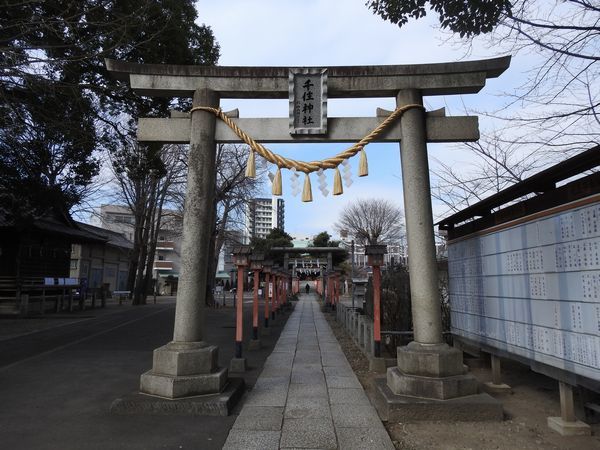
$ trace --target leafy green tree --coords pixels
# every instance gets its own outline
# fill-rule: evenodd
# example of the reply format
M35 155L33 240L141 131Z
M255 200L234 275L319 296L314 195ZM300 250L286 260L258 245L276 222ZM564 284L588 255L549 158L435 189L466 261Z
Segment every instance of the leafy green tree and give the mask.
M250 242L250 246L255 250L261 251L268 255L270 250L274 247L293 247L293 237L280 228L273 228L268 235L264 238L253 237Z
M331 235L327 231L323 231L315 236L312 243L312 247L338 247L340 242L336 240L331 240Z
M275 247L293 247L293 238L283 230L279 228L273 228L268 235L264 238L255 237L251 238L250 243L251 248L255 251L262 252L265 256L266 259L270 259L279 264L283 264L283 254L272 252L271 249Z
M471 36L491 32L503 16L512 14L512 5L510 0L385 0L371 0L366 3L369 9L384 19L400 26L405 25L411 18L418 19L426 16L428 8L438 13L441 26L463 36Z
M89 113L91 106L89 98L74 95L73 89L59 88L55 83L32 77L27 80L23 89L13 94L22 98L22 103L15 102L9 115L0 113L0 196L0 208L13 219L33 218L43 215L46 209L53 206L69 209L84 197L90 180L98 173L99 161L92 155L97 145L95 123ZM31 96L39 93L34 102Z
M312 246L317 247L327 247L329 243L331 237L327 231L323 231L315 236L313 239Z
M100 151L121 149L132 134L136 117L165 115L172 104L167 100L144 99L133 94L129 88L109 77L104 67L104 57L150 63L215 64L220 51L209 27L196 24L197 14L193 0L21 0L3 2L0 15L0 170L8 175L0 180L0 212L17 217L34 217L41 214L50 206L67 209L80 202L99 167L98 156Z

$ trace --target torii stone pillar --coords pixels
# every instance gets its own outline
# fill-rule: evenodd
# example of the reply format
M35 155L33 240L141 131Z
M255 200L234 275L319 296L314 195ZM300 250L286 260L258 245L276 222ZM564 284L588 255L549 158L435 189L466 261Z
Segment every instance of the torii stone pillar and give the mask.
M441 308L435 248L424 111L420 109L410 109L401 118L402 141L400 146L405 216L407 229L409 272L414 335L414 341L403 347L398 348L397 356L398 366L387 370L387 385L394 394L443 400L477 394L479 382L471 375L466 373L463 364L462 352L444 343L442 337ZM417 89L401 90L397 96L397 107L409 104L423 104L421 93Z
M210 243L211 220L213 207L215 162L215 143L214 138L216 118L213 114L197 110L192 115L191 135L188 162L188 176L183 225L183 238L181 252L181 270L177 295L173 341L154 351L152 370L141 375L140 392L172 399L221 392L227 380L227 368L217 368L218 356L218 347L204 342L204 315L208 261L206 257ZM194 105L207 105L218 107L219 99L215 92L205 89L194 92Z

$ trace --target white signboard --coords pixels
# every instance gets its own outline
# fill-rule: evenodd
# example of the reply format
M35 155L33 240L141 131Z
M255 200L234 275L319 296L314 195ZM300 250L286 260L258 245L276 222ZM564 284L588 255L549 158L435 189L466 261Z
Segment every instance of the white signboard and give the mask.
M533 220L494 232L449 242L449 285L452 325L452 332L457 335L595 380L600 380L600 203L593 203Z

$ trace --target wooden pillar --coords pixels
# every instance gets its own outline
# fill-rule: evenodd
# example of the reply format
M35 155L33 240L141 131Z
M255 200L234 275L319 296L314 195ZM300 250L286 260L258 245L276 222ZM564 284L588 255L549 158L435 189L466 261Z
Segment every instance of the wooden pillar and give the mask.
M559 386L561 417L548 417L547 422L548 426L555 431L564 436L583 435L591 435L591 430L589 425L577 419L575 411L572 386L562 381L559 381Z
M237 295L236 306L236 328L235 351L235 358L242 358L243 327L243 302L244 280L244 266L238 266L237 286L236 297Z
M374 357L381 357L381 335L380 312L380 300L381 278L380 266L374 265L373 268L373 293L374 313L373 311L374 318L373 333L374 341Z
M265 294L264 315L264 327L267 328L269 327L269 311L270 291L269 287L270 285L270 275L269 273L265 273Z
M272 284L273 282L273 287L272 292L273 290L272 309L271 317L274 321L277 310L278 298L278 278L276 274L274 274Z
M260 272L257 268L252 271L254 276L253 291L253 339L256 340L258 339L258 313L259 315L258 306L258 295Z

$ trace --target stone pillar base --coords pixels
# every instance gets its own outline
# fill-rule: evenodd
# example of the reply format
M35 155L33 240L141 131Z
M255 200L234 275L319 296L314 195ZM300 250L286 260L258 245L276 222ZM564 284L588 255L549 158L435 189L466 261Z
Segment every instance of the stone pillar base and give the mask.
M147 394L172 399L188 397L206 394L212 394L221 392L227 382L227 368L220 368L217 372L209 374L205 374L186 376L177 376L158 374L149 371L141 375L140 384L140 392Z
M473 375L468 374L437 378L422 376L410 375L403 373L396 367L387 370L387 385L394 394L399 395L423 398L444 400L472 395L478 394L478 381Z
M492 382L485 382L483 385L483 390L491 394L512 394L512 388L508 385L503 383L501 384L496 384Z
M382 420L399 421L432 420L470 421L503 420L502 404L487 394L479 394L479 382L468 371L462 360L462 352L445 344L435 344L429 345L412 342L406 346L397 348L397 367L387 368L387 379L375 379L375 403Z
M421 344L416 342L412 342L404 347L398 347L397 351L398 367L402 372L411 375L439 378L464 374L466 372L461 351L444 343L440 344Z
M112 414L125 415L177 415L188 416L192 415L228 416L244 392L244 380L240 378L229 378L224 390L215 394L204 395L173 399L137 393L133 393L117 399L111 405L110 410Z
M248 349L251 350L257 350L261 348L261 344L259 339L251 339L249 343Z
M218 393L222 391L227 381L227 368L218 368L218 347L209 345L203 342L172 342L153 351L153 369L141 375L140 382L140 392L142 393L171 399Z
M463 363L461 351L445 344L423 344L412 342L404 347L399 347L397 351L398 366L387 370L387 385L394 394L415 397L444 400L478 394L479 384L475 377L468 373Z
M371 397L373 403L377 410L380 417L383 421L396 422L443 421L453 422L470 421L503 421L503 411L502 404L486 393L472 395L445 400L431 399L399 395L394 394L388 386L385 378L375 378L373 382L374 388Z
M563 436L591 435L591 430L589 425L583 422L578 420L572 421L566 421L560 417L548 417L547 420L548 427L557 432Z
M369 357L369 370L377 373L386 374L387 368L393 365L394 361L393 359L388 359L381 357Z
M230 369L228 369L232 372L241 373L245 372L247 368L246 359L244 358L232 358L230 362Z

